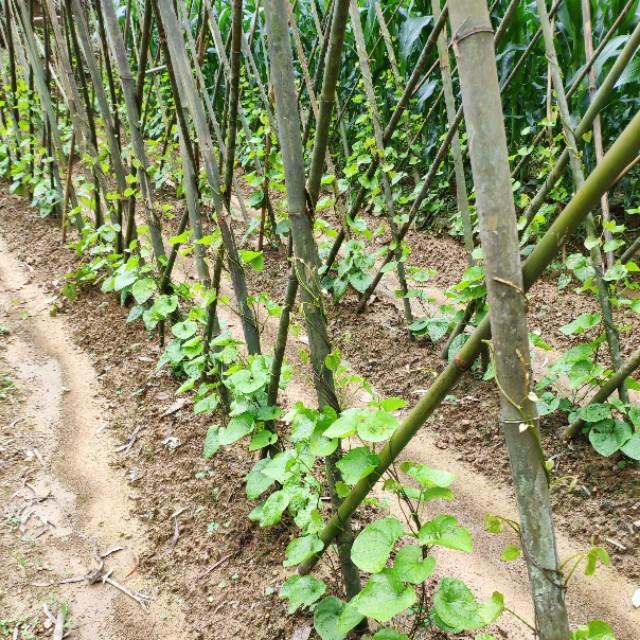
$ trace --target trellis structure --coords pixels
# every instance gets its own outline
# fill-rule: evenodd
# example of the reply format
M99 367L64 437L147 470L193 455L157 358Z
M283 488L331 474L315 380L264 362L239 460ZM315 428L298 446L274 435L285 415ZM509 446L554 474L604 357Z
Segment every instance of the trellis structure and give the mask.
M635 2L627 0L610 22L604 14L595 49L589 1L583 2L586 56L573 78L564 78L555 42L554 19L566 19L561 0L550 6L537 0L538 16L532 17L521 0L482 2L466 0L433 1L414 16L394 2L359 3L355 0L246 2L130 0L120 5L109 0L2 0L0 77L4 172L46 212L60 217L63 233L78 239L97 233L112 242L113 254L100 266L124 299L133 297L148 327L180 326L199 309L197 332L204 354L189 384L201 383L199 401L218 393L227 411L237 402L220 359L225 334L218 317L223 269L227 268L251 364L266 355L268 374L260 416L243 435L260 435L258 472L291 449L286 437L276 437L277 399L290 324L295 313L305 321L317 400L316 427L333 434L345 415L336 390L336 355L327 329L325 289L352 286L360 294L356 309L363 313L384 276L396 271L408 331L414 320L406 268L409 231L429 223L432 204L448 175L455 180L455 197L470 265L478 263L475 221L479 222L489 313L466 335L463 329L485 308L481 298L471 301L453 335L467 338L399 426L385 408L357 420L380 419L385 445L373 453L376 463L345 492L338 465L343 457L339 435L324 437L313 458L322 457L332 511L321 525L301 527L310 547L298 563L300 575L308 574L326 549L336 541L347 599L357 603L361 566L353 561L351 520L362 502L465 372L470 369L493 332L493 351L502 401L502 426L509 449L521 518L520 532L530 575L538 635L545 640L566 640L568 626L550 508L544 456L540 446L529 364L524 295L574 234L586 233L612 365L621 372L596 398L601 402L618 387L621 401L628 401L624 380L638 365L637 352L624 364L604 271L616 268L608 195L632 171L640 146L640 119L634 101L612 125L602 111L633 77L630 63L640 42L640 24L634 25ZM515 87L528 72L549 71L560 120L546 165L527 173L528 151L511 172L508 153L522 146L522 133L505 130L503 113L516 113L523 99ZM267 354L244 269L260 259L265 236L275 247L288 244L290 273L273 353ZM373 209L388 239L365 274L356 271L341 283L340 261L357 247L357 234ZM172 273L181 249L192 248L200 287L189 299L173 282ZM157 196L178 175L177 198L185 200L184 213L170 234ZM561 183L568 163L574 180L556 217L550 216L549 196ZM259 252L244 249L246 238L259 229ZM548 121L533 140L533 149L556 124ZM520 29L530 36L526 47L512 46ZM512 179L524 193L515 212ZM520 242L529 244L528 258L520 265ZM598 239L605 231L609 245L602 252ZM471 171L464 165L468 137ZM595 145L582 139L593 128ZM248 182L255 188L248 199L243 188Z

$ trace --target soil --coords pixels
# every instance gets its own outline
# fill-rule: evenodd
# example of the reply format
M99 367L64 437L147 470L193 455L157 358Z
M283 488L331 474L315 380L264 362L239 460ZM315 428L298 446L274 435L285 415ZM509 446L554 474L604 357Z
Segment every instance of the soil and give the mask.
M246 500L242 480L253 464L241 447L226 447L209 461L202 460L202 443L210 421L194 416L189 402L175 402L176 381L164 370L156 371L159 343L138 324L126 324L127 311L114 298L87 287L73 305L59 295L61 281L78 260L72 252L61 249L55 222L39 219L21 200L5 193L0 198L1 327L7 326L9 334L1 337L2 374L15 382L15 389L0 390L0 487L4 517L0 531L0 618L10 636L18 623L19 638L52 636L42 604L54 614L64 608L72 638L171 638L202 639L308 637L308 616L290 616L276 594L286 575L281 562L292 531L286 524L264 530L253 526L245 517L253 505ZM497 426L497 396L492 386L467 375L406 450L406 457L454 471L456 500L447 506L472 532L477 550L469 557L450 552L438 553L439 572L464 578L480 599L502 590L511 609L532 620L524 564L499 562L502 547L513 539L486 534L482 522L486 512L516 518L506 454ZM640 561L635 551L640 540L640 474L638 467L600 458L579 440L568 447L558 437L562 419L553 417L543 424L546 452L556 460L553 496L561 555L567 557L593 542L607 547L613 563L590 580L577 575L567 594L572 622L600 617L611 622L621 640L637 640L640 612L631 608L630 597L640 585ZM443 365L438 346L410 341L403 330L401 311L391 297L381 294L364 316L353 315L353 299L348 296L329 310L332 334L355 372L367 377L382 395L405 397L412 405ZM411 239L415 259L443 274L465 266L456 241L438 236L417 235ZM96 566L95 554L126 546L103 560L113 579L131 591L152 596L147 610L109 584L55 584L64 578L83 576ZM281 300L287 276L284 253L269 251L264 273L250 275L250 291L267 290ZM314 400L307 373L297 357L306 340L302 334L286 353L297 373L283 398L287 405L298 399ZM504 615L492 631L500 638L531 639L532 633L515 618ZM567 306L573 315L573 293L564 289L541 322L548 334ZM264 318L264 349L273 342L274 324ZM192 278L193 266L181 259L178 276ZM231 312L225 311L233 332L240 329ZM332 578L330 563L321 568L325 577ZM586 309L590 303L578 295L579 308ZM441 275L430 284L448 286Z

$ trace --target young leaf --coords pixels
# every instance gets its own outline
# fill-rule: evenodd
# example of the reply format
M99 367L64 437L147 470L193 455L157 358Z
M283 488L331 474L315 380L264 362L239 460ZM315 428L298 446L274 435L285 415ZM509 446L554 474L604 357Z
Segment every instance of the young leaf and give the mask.
M221 428L218 433L218 438L221 445L228 445L240 439L249 433L253 430L254 422L253 418L249 413L245 413L231 418L226 428Z
M336 465L340 471L346 484L350 485L354 485L362 478L370 474L377 466L380 458L367 447L363 446L351 450L336 463Z
M325 584L321 581L312 576L303 576L293 575L285 582L280 591L279 596L289 601L288 610L289 614L293 614L299 607L309 607L321 597L326 590Z
M197 330L197 325L195 321L189 320L185 320L185 321L174 324L171 329L172 332L175 337L181 340L186 340L194 336Z
M423 525L418 534L418 539L421 545L430 546L436 545L452 549L471 553L473 546L471 536L467 529L459 525L456 517L445 515L440 515Z
M399 424L398 419L393 415L383 410L376 410L365 417L364 421L357 425L357 433L363 440L371 442L381 442L387 440L393 433Z
M502 552L501 556L501 560L508 562L513 561L517 559L521 556L522 552L519 546L509 544L505 547Z
M329 596L321 601L314 609L314 628L322 640L344 640L349 632L365 617L352 607L334 596Z
M263 468L271 462L266 458L258 461L246 478L246 495L249 500L255 500L266 491L274 484L275 480L262 473Z
M288 545L286 551L286 559L283 563L283 566L288 567L298 565L314 554L322 550L324 546L322 542L317 534L302 536L291 541Z
M260 514L260 526L265 527L272 526L280 522L283 514L289 504L290 496L283 491L277 491L270 495L262 506Z
M425 464L409 462L403 462L400 469L405 472L408 476L412 478L425 488L438 487L446 488L450 486L456 477L450 472L434 469Z
M416 545L406 545L397 552L394 565L394 569L402 580L414 584L420 584L426 580L435 570L436 562L435 558L429 556L423 559L422 549Z
M157 286L152 278L148 277L136 280L131 289L131 293L138 304L141 305L148 301L153 296L157 289Z
M483 627L484 623L480 616L478 603L468 587L460 580L445 577L441 581L433 598L433 603L435 611L442 622L449 627L459 633L463 631Z
M250 265L254 270L258 272L262 272L264 268L264 254L260 251L244 250L240 250L239 253L241 260L246 264Z
M402 583L393 570L386 569L381 572L371 576L363 590L352 599L350 603L363 616L370 617L381 623L387 622L413 605L417 599L414 589Z
M403 525L397 518L390 516L374 522L363 529L354 541L351 552L351 557L355 565L362 570L372 573L377 573L384 568L397 539L405 533Z

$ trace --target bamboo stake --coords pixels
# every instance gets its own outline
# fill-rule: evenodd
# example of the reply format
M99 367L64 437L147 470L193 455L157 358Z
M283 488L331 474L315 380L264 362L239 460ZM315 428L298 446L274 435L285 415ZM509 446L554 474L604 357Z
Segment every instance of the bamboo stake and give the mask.
M390 467L410 441L476 359L484 343L490 336L489 318L485 317L458 352L452 362L442 371L428 390L401 423L379 454L380 462L372 473L358 482L346 497L338 511L319 534L324 548L300 565L299 573L303 575L309 573L341 529L341 523L350 518L386 470ZM640 111L634 117L605 155L602 162L590 175L582 188L577 192L538 243L523 265L523 287L526 292L544 272L568 238L577 230L593 207L597 205L603 192L610 188L621 171L634 157L640 148Z
M249 353L256 354L260 353L260 335L253 311L248 303L248 293L243 269L230 223L220 192L220 178L213 151L213 144L203 108L188 61L183 41L183 30L173 10L171 0L153 0L158 21L162 23L175 74L182 103L189 111L202 152L207 177L211 187L215 211L225 247L234 290L238 304L244 333Z
M593 39L590 0L582 0L582 11L584 30L585 52L586 61L593 57ZM593 135L596 163L601 161L604 153L603 147L601 121L599 114L594 118L593 125ZM602 197L601 202L601 209L603 221L605 243L613 240L613 235L606 225L611 220L608 195L606 192ZM593 100L597 92L596 67L592 67L589 72L588 77L588 91L590 100ZM605 253L608 269L614 266L614 258L613 251L609 250Z
M138 179L144 204L145 219L148 225L154 256L160 272L163 270L162 259L166 256L161 231L161 225L153 204L152 189L148 175L149 163L140 129L140 114L136 98L136 86L132 76L114 6L110 0L99 0L102 11L109 45L117 66L128 118L133 149L140 166L138 168Z
M303 154L300 120L296 104L296 92L294 83L292 54L288 31L286 0L274 0L265 4L272 80L276 98L276 111L279 124L281 146L285 171L285 181L290 223L294 249L294 266L302 291L302 311L307 327L316 390L320 407L329 406L338 412L340 408L336 394L332 371L326 367L325 360L332 350L322 303L322 293L318 279L318 260L305 189ZM353 536L348 518L343 521L337 544L347 598L351 598L360 591L360 581L358 571L351 559L350 553ZM340 505L335 485L339 477L336 464L340 454L339 449L325 459L326 475L334 512Z
M520 536L527 565L534 608L537 635L542 640L566 640L569 634L568 618L564 600L564 586L557 553L544 454L540 444L536 404L531 398L531 364L526 313L527 304L520 261L519 243L494 46L489 15L485 0L452 0L450 11L453 45L458 63L465 120L472 142L470 151L484 260L490 325L495 356L496 380L500 390L500 423L509 453L514 486L520 519Z
M462 220L464 240L469 265L475 264L472 255L474 248L473 228L470 214L467 189L460 140L457 131L452 140L451 147L454 163L456 190L456 201ZM456 115L456 111L450 67L449 53L447 43L446 27L441 33L438 39L438 53L443 85L448 126L452 128ZM434 19L438 19L441 13L440 0L432 0L432 8Z
M571 119L567 102L547 11L546 6L546 0L536 0L545 42L545 46L558 107L563 126L575 188L578 191L583 185L585 180L583 164L577 148L577 141L571 125ZM619 337L613 318L607 283L604 279L604 269L601 250L593 216L590 211L585 220L588 242L591 247L590 251L591 265L594 270L599 302L602 314L609 351L614 368L619 370L621 363ZM620 397L624 402L628 402L628 396L625 388L620 388Z
M351 0L350 8L351 20L362 77L373 126L377 154L380 158L384 158L385 150L383 136L373 83L359 11L357 0ZM395 207L391 185L388 174L382 168L382 180L386 214L393 242L396 246L393 253L396 261L396 268L402 296L405 319L407 327L413 323L413 315L409 298L405 269L402 260L402 243L398 241L398 228L394 221ZM411 338L414 339L412 334L408 332Z

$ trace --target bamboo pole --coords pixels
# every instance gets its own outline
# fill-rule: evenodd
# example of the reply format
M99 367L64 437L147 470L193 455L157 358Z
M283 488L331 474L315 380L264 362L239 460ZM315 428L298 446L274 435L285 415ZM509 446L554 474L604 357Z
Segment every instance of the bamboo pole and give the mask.
M150 237L154 255L159 271L163 270L162 260L166 256L161 231L161 224L154 207L151 184L148 176L149 163L140 129L140 114L136 98L136 86L132 75L114 6L110 0L100 0L109 46L119 72L121 86L129 123L132 146L138 162L138 180L144 204L145 219L149 228Z
M546 7L546 0L536 0L541 23L547 56L556 97L556 101L563 126L575 188L577 190L583 186L585 180L583 163L577 147L577 140L572 128L568 105L554 43L552 30ZM610 356L615 369L619 369L621 365L620 348L618 330L614 323L607 283L604 279L604 266L593 214L589 212L585 221L588 242L591 247L590 252L591 265L594 270L599 303L602 314ZM623 401L628 402L628 396L625 388L620 388L620 396Z
M351 20L362 77L373 126L376 150L378 156L384 158L385 148L383 140L383 135L370 66L357 1L351 0L350 8ZM407 327L413 323L413 315L409 298L405 269L402 260L402 243L398 241L398 228L394 221L395 211L395 206L391 184L388 174L382 168L382 177L385 206L385 212L388 222L392 239L395 245L394 255L396 262L396 268L402 296L405 319ZM408 332L412 339L412 334Z
M444 399L464 373L472 366L484 343L490 336L489 318L485 317L453 359L438 376L431 386L401 423L379 454L380 462L372 473L358 482L345 498L339 510L319 534L324 548L300 565L299 574L308 574L341 529L341 523L350 518L380 478ZM638 112L606 153L602 163L594 169L582 188L577 192L538 243L523 265L523 287L526 292L544 272L569 237L577 230L593 207L597 205L603 192L611 187L618 175L640 150L640 112Z
M508 449L520 521L520 536L528 572L535 613L535 626L540 640L566 640L569 634L568 618L564 600L564 586L557 552L544 454L541 446L535 402L531 398L531 363L526 312L527 304L520 261L519 242L494 46L489 15L484 0L452 0L450 10L453 45L458 63L465 120L472 143L470 151L486 277L487 295L497 381L500 392L500 424Z
M452 140L451 147L454 163L457 207L462 220L464 243L469 264L473 265L474 261L472 257L474 246L473 228L470 214L466 181L459 134L456 132ZM456 110L451 73L446 28L441 33L438 39L438 53L442 79L448 126L452 128L456 115ZM432 8L434 19L438 19L441 13L440 0L432 0Z
M340 408L336 393L332 371L326 367L325 360L332 350L322 303L322 293L318 277L318 258L305 188L303 153L300 122L297 107L292 54L288 31L286 0L274 0L265 4L272 80L276 99L276 111L279 124L280 140L284 166L289 218L294 250L294 267L302 292L302 313L306 323L319 407L330 406L339 413ZM351 598L360 591L359 573L352 561L350 554L353 536L348 518L342 521L342 527L337 544L347 598ZM341 452L339 447L334 453L325 458L325 469L334 512L339 508L340 504L335 485L339 477L336 464Z
M156 14L164 29L182 103L190 114L202 152L206 174L211 187L215 211L224 244L235 295L237 300L245 339L250 354L260 354L260 336L254 313L248 302L248 294L244 272L237 248L230 221L221 195L219 170L215 160L213 144L204 109L188 62L183 40L183 30L173 9L171 0L153 0Z
M240 83L241 59L242 55L241 46L243 35L242 23L243 13L243 0L233 0L232 7L232 31L229 86L228 134L226 148L226 161L224 179L224 196L228 208L230 206L231 196L231 189L233 181L235 155Z

